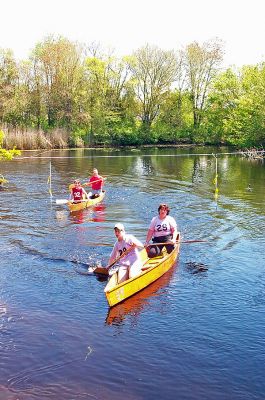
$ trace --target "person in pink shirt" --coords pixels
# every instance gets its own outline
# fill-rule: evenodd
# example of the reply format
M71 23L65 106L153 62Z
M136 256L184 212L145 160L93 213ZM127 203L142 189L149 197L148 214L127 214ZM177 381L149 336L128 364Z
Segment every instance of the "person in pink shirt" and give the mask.
M91 186L92 195L91 198L94 198L99 197L102 191L103 186L104 182L104 178L98 174L98 170L95 168L94 167L92 175L89 180L90 181L84 184L87 186Z

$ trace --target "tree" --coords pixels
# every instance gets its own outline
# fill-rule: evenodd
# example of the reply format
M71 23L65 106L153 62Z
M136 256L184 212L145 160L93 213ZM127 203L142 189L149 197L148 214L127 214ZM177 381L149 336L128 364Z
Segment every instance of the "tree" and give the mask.
M201 47L196 41L187 46L183 54L184 66L186 73L188 88L190 90L193 107L193 119L194 129L199 128L202 120L203 111L208 92L212 79L215 77L223 57L223 52L220 40L213 40L203 44Z
M140 116L144 130L149 133L152 123L159 114L159 110L176 77L176 58L173 51L166 51L162 50L157 47L152 47L148 45L137 50L129 60L129 66L135 86L135 93L140 105Z
M9 127L17 128L22 129L22 128L31 126L34 124L33 117L31 110L31 87L32 83L31 70L31 63L28 61L23 61L17 64L17 75L16 84L13 90L13 94L10 98L5 101L5 107L4 120L8 123Z
M62 37L56 38L50 36L42 43L37 44L33 52L32 57L34 68L34 77L36 101L40 101L40 89L44 94L44 99L47 115L48 127L63 126L70 128L76 112L78 114L78 96L81 89L82 75L82 48L79 46ZM39 119L40 106L36 103L37 115Z
M90 49L92 57L88 57L85 61L85 68L86 110L90 116L90 130L89 134L90 144L98 141L106 143L111 142L116 134L115 130L118 125L122 126L125 120L128 119L127 106L129 98L129 88L127 84L127 78L129 73L127 64L124 60L120 60L110 54L104 54L97 46L96 50L93 46Z
M4 122L5 114L8 110L8 102L14 98L15 93L18 81L18 69L11 50L6 50L0 49L0 121Z
M207 120L206 124L210 137L217 142L224 141L229 144L238 145L242 147L257 145L263 145L265 141L265 83L265 64L254 66L248 66L244 67L236 73L230 69L219 75L215 81L208 98L206 110L207 110Z
M176 89L174 91L170 92L165 100L162 105L160 109L159 115L154 124L152 130L152 136L155 136L156 141L162 143L164 142L175 143L181 140L189 141L189 132L192 125L192 104L190 98L189 92L182 92Z
M213 83L207 99L205 110L205 128L208 132L209 141L218 143L227 140L229 136L233 136L239 127L237 126L238 122L236 117L237 109L242 94L241 91L241 86L239 76L230 68L216 77Z

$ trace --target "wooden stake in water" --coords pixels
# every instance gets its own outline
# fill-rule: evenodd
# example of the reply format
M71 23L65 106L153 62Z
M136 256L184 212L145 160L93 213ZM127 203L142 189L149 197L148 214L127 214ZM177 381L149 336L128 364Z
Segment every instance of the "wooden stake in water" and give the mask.
M213 182L215 186L214 199L215 197L216 203L217 203L219 191L218 184L218 168L217 155L212 154L214 155L212 156L214 156L216 161L215 170L215 177Z
M51 173L52 175L51 168L51 160L50 163L50 167L49 176L47 182L47 183L49 186L49 190L48 190L50 194L51 199L52 201L52 195L51 180Z

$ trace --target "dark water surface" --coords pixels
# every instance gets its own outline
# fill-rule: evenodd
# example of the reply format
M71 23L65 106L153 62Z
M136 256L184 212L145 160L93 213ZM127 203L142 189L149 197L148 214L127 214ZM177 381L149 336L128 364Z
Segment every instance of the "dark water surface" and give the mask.
M265 398L264 366L265 362L265 291L264 258L265 204L264 200L265 168L262 162L248 160L239 155L218 155L219 198L216 203L214 196L215 158L211 155L216 149L200 148L196 149L152 149L119 151L101 150L81 150L45 152L34 158L38 152L24 152L24 159L0 163L0 171L9 181L8 188L0 191L1 258L0 263L0 400L39 399L162 400L216 400L220 399L249 400ZM144 241L151 217L155 215L160 202L170 203L171 215L176 218L183 239L207 239L208 243L182 244L177 264L164 277L122 304L109 310L104 294L105 281L77 273L76 269L85 271L84 263L106 262L111 250L106 244L114 244L113 226L116 221L123 222L128 231ZM66 206L56 206L55 199L68 198L67 186L76 177L84 181L94 166L107 178L105 187L107 194L103 203L93 209L70 215ZM50 160L52 167L52 181L53 201L49 196L47 182Z

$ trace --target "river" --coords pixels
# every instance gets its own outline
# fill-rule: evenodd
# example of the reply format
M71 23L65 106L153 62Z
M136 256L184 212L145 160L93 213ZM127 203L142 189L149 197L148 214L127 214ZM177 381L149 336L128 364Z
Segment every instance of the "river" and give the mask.
M197 148L153 148L120 150L100 149L61 150L46 152L23 152L21 159L0 163L0 171L10 182L0 192L1 257L0 266L0 400L58 399L141 400L220 400L263 400L265 395L264 369L265 357L264 322L265 318L264 236L265 226L265 204L264 200L265 166L261 160L249 160L224 148L201 147ZM208 242L188 244L182 243L176 265L158 281L118 306L109 309L104 293L106 280L78 273L86 270L84 264L106 263L115 240L113 229L115 222L122 222L129 233L144 241L151 218L157 214L157 207L162 202L169 203L171 216L176 217L182 240L202 239ZM65 205L56 205L55 200L68 198L68 185L77 177L84 183L94 167L98 168L100 174L107 177L105 184L106 196L102 204L71 216ZM216 168L218 195L214 197ZM50 167L52 198L49 192Z

